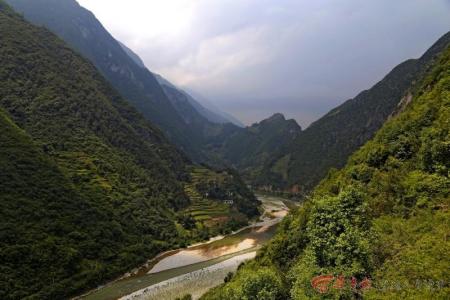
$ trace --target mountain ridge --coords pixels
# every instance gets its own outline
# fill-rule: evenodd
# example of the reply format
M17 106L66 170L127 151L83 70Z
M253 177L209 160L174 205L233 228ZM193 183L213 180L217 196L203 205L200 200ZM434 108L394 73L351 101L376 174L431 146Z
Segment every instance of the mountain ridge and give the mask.
M196 128L189 128L172 104L167 98L165 92L151 72L137 63L110 34L96 18L94 14L82 7L74 0L59 1L55 0L6 0L12 7L21 13L34 24L46 26L94 64L111 84L141 113L150 121L164 131L165 135L191 158L197 162L205 159L199 146L204 138ZM202 122L201 117L198 122Z
M232 123L238 126L241 125L232 118L225 117L221 114L215 112L205 107L197 100L193 97L187 92L177 87L159 74L152 72L152 73L158 82L162 87L165 91L168 88L176 90L185 96L188 101L190 105L192 105L198 113L209 121L213 123L221 124L228 123ZM137 64L143 68L146 68L145 64L139 56L135 52L119 41L119 43L125 51Z
M372 87L359 93L356 97L349 100L331 110L321 118L313 123L307 128L291 143L275 154L273 159L267 161L262 171L254 179L259 186L270 186L274 189L287 189L298 184L305 193L310 190L325 177L330 169L343 167L351 153L358 149L365 141L369 140L394 111L401 100L416 83L418 77L422 75L433 61L450 43L450 33L447 33L432 45L420 58L408 60L396 66L381 80ZM285 166L281 173L275 169L282 162Z
M163 88L170 99L170 95L176 93L180 96L178 98L184 99L203 117L210 122L218 124L223 124L230 123L239 126L234 120L230 118L226 118L206 108L201 104L187 92L177 87L171 83L166 79L160 75L154 73L155 77L160 84Z
M218 143L210 142L211 150L221 157L227 162L240 170L244 177L249 180L256 175L252 172L259 169L256 167L271 158L272 153L276 153L281 146L287 144L299 134L302 130L295 120L292 119L286 120L283 114L277 113L270 117L250 126L227 132L226 136Z

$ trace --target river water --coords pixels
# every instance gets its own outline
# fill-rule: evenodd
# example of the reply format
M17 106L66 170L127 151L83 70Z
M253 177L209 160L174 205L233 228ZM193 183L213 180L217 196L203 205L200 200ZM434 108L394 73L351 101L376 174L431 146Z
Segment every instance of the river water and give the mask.
M82 299L96 300L129 299L143 299L147 300L154 299L174 299L190 293L195 300L211 288L222 283L227 273L236 271L239 264L253 258L259 248L263 245L274 235L277 225L288 212L288 208L285 204L283 199L265 196L258 196L264 209L264 213L260 221L229 235L216 237L207 242L194 245L184 249L169 251L161 254L142 267L131 272L121 279L106 285L82 297Z

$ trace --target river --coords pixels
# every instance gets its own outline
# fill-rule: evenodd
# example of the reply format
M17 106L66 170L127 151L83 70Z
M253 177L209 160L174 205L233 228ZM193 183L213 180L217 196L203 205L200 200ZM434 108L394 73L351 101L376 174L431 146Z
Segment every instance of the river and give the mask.
M154 299L174 299L190 293L195 300L209 289L222 283L227 273L236 271L239 264L255 257L256 251L274 235L277 225L288 212L289 208L285 204L287 200L274 197L258 195L258 199L262 202L264 213L260 221L255 223L227 236L219 236L211 239L207 242L196 244L184 249L173 250L162 253L140 268L132 271L120 279L101 287L80 298L90 300L111 300L120 298L124 300L131 299L147 300Z

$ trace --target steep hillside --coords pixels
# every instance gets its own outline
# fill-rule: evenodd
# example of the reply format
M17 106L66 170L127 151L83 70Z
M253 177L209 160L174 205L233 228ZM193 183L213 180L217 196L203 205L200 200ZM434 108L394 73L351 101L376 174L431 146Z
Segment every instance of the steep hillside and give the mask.
M0 299L62 299L119 275L163 250L180 246L203 238L179 224L179 219L193 202L185 192L185 186L192 183L189 162L175 147L168 143L162 133L151 125L112 89L94 67L46 29L34 27L12 11L0 0L0 190L1 266ZM257 202L242 183L234 182L249 210L234 206L246 219L255 215Z
M187 89L186 92L190 95L205 108L210 111L222 118L239 127L245 127L245 126L242 122L232 115L231 114L224 111L219 108L209 100L207 99L199 93L191 89Z
M180 95L180 99L183 101L187 101L196 111L198 113L204 118L205 118L210 122L217 124L223 124L230 123L242 128L242 124L232 117L228 116L223 113L219 114L207 108L201 104L192 96L187 92L175 86L167 80L158 74L154 74L157 80L166 92L166 94L173 94L175 89L176 93ZM173 103L176 109L178 104ZM135 54L130 54L135 56Z
M190 203L177 179L185 176L185 160L173 147L167 144L159 131L151 127L119 97L109 87L92 66L76 55L58 39L45 30L34 28L13 14L6 14L3 9L0 13L0 104L15 123L32 136L36 150L28 159L47 161L51 169L47 170L44 164L34 165L26 161L26 152L16 140L10 148L3 148L2 161L7 164L1 173L8 178L2 178L1 206L9 208L2 211L1 227L18 229L2 238L1 252L7 267L15 272L2 272L4 287L2 299L16 299L33 294L38 298L58 298L84 287L99 283L122 272L162 249L176 245L180 239L176 233L172 210ZM23 165L24 171L12 169L11 165ZM11 138L4 135L6 128L2 128L2 138ZM64 258L68 262L59 264ZM72 210L73 216L66 215Z
M218 144L214 150L226 161L236 167L241 171L245 173L253 172L261 166L275 153L284 145L290 144L301 132L301 127L297 124L295 120L286 120L282 114L274 114L273 116L251 126L242 129L236 130L232 133L227 135L222 144Z
M232 118L221 115L203 106L187 92L177 87L159 74L153 73L154 76L165 92L174 107L183 119L195 119L207 125L209 122L217 124L233 123L237 122ZM133 51L125 45L119 42L121 46L134 62L143 68L146 68L141 58ZM234 124L238 126L242 124Z
M397 66L382 80L370 89L362 92L353 99L347 101L312 124L297 137L294 142L283 148L265 167L263 172L257 176L259 185L273 185L277 188L287 188L295 185L299 185L308 191L317 184L327 173L332 168L340 168L344 166L349 156L362 145L369 140L395 110L402 99L427 69L437 55L450 44L450 32L444 36L419 59L409 60Z
M233 118L222 114L217 113L205 107L201 104L188 93L185 91L177 87L159 74L153 73L155 78L166 93L173 94L176 89L176 93L180 95L180 100L176 101L173 99L169 99L176 110L177 110L181 117L191 119L196 118L206 123L204 119L212 123L219 124L232 123L240 127L243 126ZM134 62L142 68L146 68L142 60L135 52L119 41L118 41L121 46ZM190 108L186 110L184 102L186 101ZM200 114L203 118L199 118ZM177 105L181 102L180 106Z
M69 292L78 289L79 285L101 275L105 270L90 270L94 252L106 246L117 248L116 242L105 238L117 228L101 228L112 224L108 216L86 200L62 171L25 132L16 125L0 110L0 192L0 206L1 228L0 251L1 262L0 269L0 298L5 299L21 299L33 293L40 297L63 295L65 290L71 284L67 280L79 273L82 261L85 266L82 268L86 278L73 280ZM65 279L57 286L50 284L56 279L60 280ZM103 239L104 246L96 242L97 237ZM83 246L76 245L83 240ZM115 266L111 266L113 274Z
M412 102L386 123L375 137L354 154L344 168L329 175L314 191L311 197L296 211L285 220L276 236L255 260L241 267L235 276L227 283L209 292L203 299L362 299L448 299L450 288L448 280L450 242L448 236L450 188L450 47L435 63L432 70L411 90Z
M117 41L122 48L126 53L138 66L142 68L146 68L145 64L144 63L140 57L129 48L125 45L119 41ZM159 80L158 79L154 73L155 79Z
M33 23L47 27L94 64L111 84L115 88L140 112L149 120L160 127L169 139L177 145L193 159L197 161L202 161L206 160L201 151L203 132L186 124L177 110L167 98L163 90L151 72L142 66L137 59L125 51L122 47L104 28L92 13L82 7L74 0L7 0L16 10L24 14L25 18ZM206 121L193 107L199 122Z

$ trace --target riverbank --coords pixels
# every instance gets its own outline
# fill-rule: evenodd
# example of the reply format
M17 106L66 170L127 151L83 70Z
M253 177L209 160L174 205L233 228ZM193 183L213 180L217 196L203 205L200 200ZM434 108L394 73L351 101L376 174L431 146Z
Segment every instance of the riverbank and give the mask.
M143 289L119 299L122 300L142 299L149 300L174 299L182 295L190 294L193 299L198 299L212 287L216 286L222 283L226 275L230 272L235 272L240 264L255 257L257 252L253 250L252 252L241 254L207 267L188 273L181 275Z
M136 292L146 289L154 293L154 289L150 289L153 285L162 284L164 293L168 292L168 286L177 291L178 287L172 279L178 277L181 286L191 278L196 278L195 272L218 264L237 256L241 256L242 260L247 257L242 255L257 251L263 245L274 235L277 225L287 213L289 209L280 198L261 196L257 196L262 202L264 213L261 220L243 228L229 235L215 237L206 242L193 245L187 248L167 251L150 260L144 265L129 272L119 279L89 293L79 298L91 300L104 300L115 299L132 294L138 297ZM201 284L210 288L223 281L226 273L220 271L214 268L214 278L219 278L223 275L222 280L210 280L206 283L202 282ZM234 264L229 263L222 268L229 269ZM167 280L172 280L170 285L163 284ZM144 297L145 293L141 293L139 297ZM188 274L192 275L180 277Z

